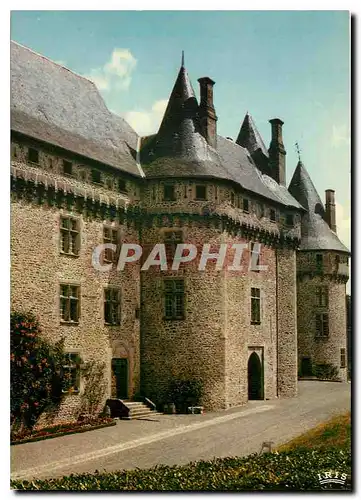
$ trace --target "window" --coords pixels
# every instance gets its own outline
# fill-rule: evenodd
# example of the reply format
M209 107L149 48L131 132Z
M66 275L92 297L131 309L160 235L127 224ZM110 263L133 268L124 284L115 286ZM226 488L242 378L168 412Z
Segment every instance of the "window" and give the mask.
M109 243L114 244L118 247L119 241L119 236L118 229L113 228L109 227L103 227L103 243L105 244ZM108 248L104 250L104 254L103 261L109 263L116 262L117 256L117 252Z
M163 188L163 199L166 201L174 201L175 199L175 189L174 185L164 185Z
M328 305L328 288L326 287L317 287L317 305L320 307L327 307Z
M346 350L345 348L341 348L340 351L340 368L346 368Z
M184 279L168 279L164 281L165 293L165 319L171 320L175 320L184 319L185 314L184 285Z
M316 254L316 266L318 271L322 271L323 269L323 255L321 254Z
M339 269L340 263L340 257L341 256L337 255L336 254L335 259L336 273Z
M235 196L234 192L231 192L231 204L234 205L235 205Z
M53 159L51 158L49 158L48 161L49 168L52 169L53 167Z
M270 221L275 222L276 222L276 211L274 209L270 209Z
M101 175L100 171L93 169L91 172L92 178L92 182L97 184L101 184Z
M71 217L61 217L61 229L60 227L61 235L61 252L70 255L78 256L79 252L80 243L79 224L79 220Z
M61 284L60 287L60 311L61 321L70 323L73 322L78 322L80 313L79 300L80 295L79 290L79 286L75 285L67 284Z
M184 242L183 241L183 232L178 230L179 231L165 231L164 234L164 240L167 259L168 263L173 261L174 255L176 248L177 244Z
M260 271L252 268L260 265L260 246L258 246L257 251L258 249L258 253L255 252L256 256L257 256L257 260L255 260L255 258L253 255L255 243L253 242L251 242L250 252L250 256L251 262L250 261L251 267L251 271L258 272Z
M244 198L243 201L243 211L247 213L249 212L249 200Z
M261 202L261 204L259 204L258 213L260 218L264 217L264 206Z
M115 325L120 325L120 290L116 288L106 288L104 291L104 320L106 324Z
M316 315L316 336L321 337L328 337L329 333L328 313L319 313L317 314Z
M126 193L127 192L126 183L123 179L118 179L118 188L119 192L124 193Z
M292 226L294 225L294 221L293 214L287 214L286 217L286 225L288 226Z
M196 185L196 199L199 200L205 200L207 199L206 192L206 186L202 185Z
M39 162L39 152L38 150L33 148L29 148L28 151L28 160L29 162L38 164Z
M67 175L71 175L73 174L72 167L72 162L65 160L63 160L63 173Z
M62 392L79 392L80 386L80 359L78 353L66 353L64 356L64 360L62 368Z
M17 156L17 148L16 144L13 144L11 150L12 148L12 155L15 159Z
M261 324L261 309L260 304L261 300L260 293L260 289L258 288L251 288L251 324Z

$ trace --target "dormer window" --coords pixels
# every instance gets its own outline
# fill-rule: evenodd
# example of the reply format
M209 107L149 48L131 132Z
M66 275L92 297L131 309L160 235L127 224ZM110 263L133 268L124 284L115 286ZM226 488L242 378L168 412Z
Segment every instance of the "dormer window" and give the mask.
M196 185L196 200L205 200L207 199L206 192L206 186L202 185Z
M72 175L72 162L65 160L63 160L63 173L67 175Z
M243 211L247 213L249 213L249 200L245 198L243 200Z
M276 211L274 209L270 209L270 221L272 222L276 222Z
M167 184L163 186L163 199L166 201L175 201L175 186L171 184L167 185Z
M28 151L28 160L29 162L38 164L39 162L39 152L38 150L33 148L29 148Z
M231 204L234 205L235 205L235 196L234 192L231 192Z

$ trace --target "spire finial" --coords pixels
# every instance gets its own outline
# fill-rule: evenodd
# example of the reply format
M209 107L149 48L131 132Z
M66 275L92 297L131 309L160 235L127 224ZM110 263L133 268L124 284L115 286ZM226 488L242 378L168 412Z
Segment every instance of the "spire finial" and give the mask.
M181 67L184 67L184 52L182 49L182 56L181 63Z
M295 146L298 156L299 162L301 162L301 153L298 142L297 143L296 141Z

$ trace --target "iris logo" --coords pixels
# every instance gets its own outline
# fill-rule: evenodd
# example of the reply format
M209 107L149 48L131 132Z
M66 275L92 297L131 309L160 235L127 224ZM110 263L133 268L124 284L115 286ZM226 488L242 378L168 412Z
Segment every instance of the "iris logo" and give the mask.
M328 471L317 474L319 482L323 489L344 489L343 487L345 486L347 478L347 473L340 473L337 471ZM336 487L339 486L339 488Z

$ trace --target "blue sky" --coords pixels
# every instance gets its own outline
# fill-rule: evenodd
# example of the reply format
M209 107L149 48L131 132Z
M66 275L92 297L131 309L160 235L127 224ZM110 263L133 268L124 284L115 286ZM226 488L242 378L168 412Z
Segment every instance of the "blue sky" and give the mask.
M278 116L284 120L284 140L287 152L287 181L291 179L297 160L294 144L299 141L303 161L310 173L322 199L326 188L336 189L338 234L344 243L350 247L350 178L349 83L349 17L347 11L196 11L13 11L11 18L11 38L64 65L75 72L93 78L110 109L124 116L139 133L148 134L157 130L180 65L181 51L185 50L185 64L197 94L199 76L209 76L215 80L214 98L218 119L218 132L222 135L236 138L245 113L250 111L268 147L270 139L269 119Z

